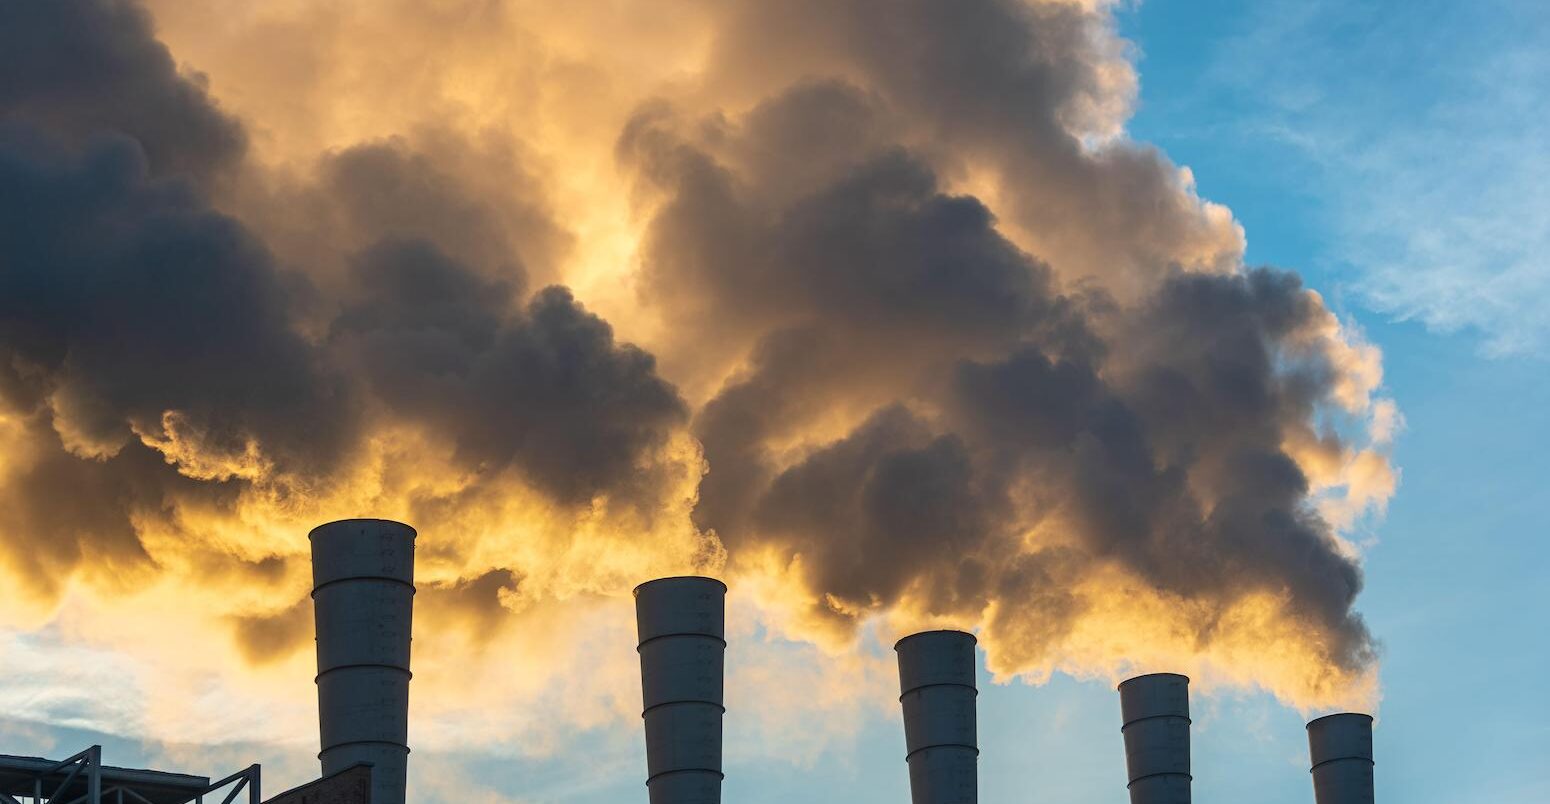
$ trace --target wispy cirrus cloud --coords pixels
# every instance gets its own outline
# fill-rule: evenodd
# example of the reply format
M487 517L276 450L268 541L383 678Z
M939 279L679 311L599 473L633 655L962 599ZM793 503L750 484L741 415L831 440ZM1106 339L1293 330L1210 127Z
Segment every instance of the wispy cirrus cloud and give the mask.
M1217 53L1208 81L1249 111L1234 121L1246 137L1275 139L1303 157L1309 191L1321 196L1328 218L1329 260L1353 275L1352 286L1371 307L1403 319L1419 320L1438 332L1475 332L1486 355L1543 355L1550 346L1550 144L1550 53L1542 45L1550 36L1550 8L1531 0L1503 0L1466 4L1439 2L1397 3L1369 2L1276 2L1258 5L1235 37Z

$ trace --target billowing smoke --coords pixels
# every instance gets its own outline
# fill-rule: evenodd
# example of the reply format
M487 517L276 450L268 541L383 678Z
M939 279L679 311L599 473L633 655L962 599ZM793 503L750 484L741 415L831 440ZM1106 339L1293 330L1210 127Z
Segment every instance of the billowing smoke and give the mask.
M1396 414L1379 391L1379 357L1290 272L1242 265L1242 234L1226 210L1196 197L1187 172L1122 132L1136 80L1105 8L1021 0L601 3L368 2L280 8L103 0L24 0L0 6L0 562L33 603L25 623L47 622L71 590L133 602L145 588L204 600L198 619L257 665L287 660L306 644L304 532L326 517L400 516L419 525L429 639L497 653L512 621L550 630L579 601L609 599L655 573L713 571L745 585L773 629L843 652L868 623L978 627L995 672L1038 680L1054 670L1098 675L1164 663L1315 706L1372 694L1373 641L1353 607L1362 584L1357 550L1342 534L1394 491L1385 445Z
M984 624L993 668L1014 673L1050 660L1097 603L1072 588L1102 571L1114 572L1189 611L1184 639L1193 649L1210 644L1245 599L1270 599L1318 640L1302 682L1327 692L1372 660L1371 639L1352 609L1361 574L1309 501L1310 479L1288 451L1348 379L1343 344L1325 342L1331 316L1293 275L1266 269L1205 272L1158 264L1148 290L1130 300L1098 283L1069 285L998 232L992 212L977 198L949 193L927 161L884 137L876 99L846 84L798 85L733 121L676 121L659 109L643 113L628 129L621 148L664 197L647 228L646 298L706 327L741 366L696 416L709 467L694 521L718 534L734 558L747 550L775 550L811 593L810 612L844 633L876 613L909 609L914 616ZM824 167L806 174L787 166L805 157Z

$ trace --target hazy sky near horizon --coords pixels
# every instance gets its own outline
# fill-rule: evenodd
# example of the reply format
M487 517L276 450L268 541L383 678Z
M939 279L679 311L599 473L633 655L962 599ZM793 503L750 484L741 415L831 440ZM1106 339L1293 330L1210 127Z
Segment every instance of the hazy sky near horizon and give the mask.
M220 775L260 760L271 794L316 775L306 526L343 515L392 515L420 527L411 801L617 802L645 796L629 587L654 575L702 571L730 583L726 801L904 801L908 795L891 650L897 635L926 625L974 629L981 637L981 800L1124 801L1116 680L1136 671L1178 670L1193 676L1195 800L1309 802L1304 720L1337 709L1375 709L1378 797L1420 803L1549 801L1550 700L1544 691L1550 377L1549 12L1537 2L1020 2L577 3L563 14L540 2L11 2L0 13L0 413L0 577L13 592L0 610L0 753L63 756L100 741L109 763Z

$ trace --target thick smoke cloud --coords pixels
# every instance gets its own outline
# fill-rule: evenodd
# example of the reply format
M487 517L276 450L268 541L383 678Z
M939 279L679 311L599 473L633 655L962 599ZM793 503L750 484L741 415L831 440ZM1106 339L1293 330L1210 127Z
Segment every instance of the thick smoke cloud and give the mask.
M658 202L647 229L647 298L714 332L715 351L693 351L701 366L719 361L732 376L696 417L709 466L695 518L732 552L774 550L809 592L807 625L843 635L878 613L906 610L925 620L986 624L992 666L1003 672L1028 672L1055 660L1093 603L1031 585L1069 586L1114 570L1205 622L1222 622L1253 600L1269 599L1309 634L1294 684L1325 695L1366 671L1373 642L1353 609L1361 572L1311 501L1312 485L1286 443L1307 437L1322 408L1339 407L1349 354L1327 337L1330 315L1293 275L1269 270L1188 272L1182 259L1150 261L1144 286L1126 271L1074 283L1009 240L981 200L945 191L927 146L888 133L918 97L895 101L885 78L871 93L841 81L797 84L737 117L687 118L669 107L647 107L627 128L620 147ZM1045 160L1094 180L1115 167L1111 152L1090 156L1053 118L1030 133L1022 160ZM1071 82L1026 66L1017 86L987 85L1016 98L1031 85L1067 87ZM1145 159L1126 181L1153 194L1177 193ZM1137 243L1109 242L1111 265L1140 258ZM1016 636L1009 620L1045 620L1034 638ZM1207 648L1218 636L1201 630L1189 648ZM1085 276L1079 260L1065 254L1067 270ZM1097 237L1109 224L1087 221Z
M29 39L26 58L85 51L106 62L99 77L79 65L63 86L51 63L17 62L0 113L0 387L17 439L8 447L4 483L7 564L43 599L58 596L73 572L145 579L170 568L164 538L193 537L175 563L210 561L193 520L256 506L290 516L326 517L334 506L425 505L491 495L513 483L553 505L584 510L612 497L650 521L676 458L659 458L688 415L684 404L641 349L615 341L612 329L558 285L529 294L520 252L503 238L525 234L532 253L549 253L562 238L536 202L511 210L488 210L450 174L402 142L369 143L324 156L317 179L278 192L320 214L325 233L359 246L345 255L332 243L299 250L318 262L285 266L248 225L214 208L202 185L210 168L239 154L242 131L176 70L137 6L100 2L11 6L7 35ZM388 431L433 448L452 480L400 489L355 490L362 459L380 452ZM287 601L283 608L234 615L239 642L255 657L299 644L291 635L307 624ZM248 561L277 561L295 548L257 539L234 550ZM299 570L291 567L250 580L265 587L293 586ZM467 549L435 544L453 561ZM96 103L94 93L116 94L115 103Z
M211 212L185 183L152 180L135 142L111 137L75 156L53 151L22 128L0 141L0 210L5 264L0 270L0 319L15 395L36 405L46 400L64 446L85 458L110 457L137 435L153 440L178 435L167 428L188 427L218 453L242 454L247 439L259 439L280 461L301 460L339 434L345 421L339 391L321 371L314 351L288 328L286 290L262 245L233 220Z
M241 157L247 140L241 126L213 104L197 76L182 76L167 48L152 36L150 16L135 3L122 0L19 0L0 6L0 108L7 118L24 118L52 134L76 146L107 131L126 135L140 144L151 172L158 176L183 175L206 178Z
M461 263L496 280L536 282L554 278L553 264L568 247L568 236L552 219L539 192L517 156L496 144L465 139L449 132L426 129L407 137L361 144L327 154L318 166L319 186L311 193L309 213L327 221L327 229L310 237L355 253L384 238L427 240ZM312 254L311 260L327 261L327 254Z
M451 440L457 463L491 474L515 463L529 482L564 502L586 503L599 493L641 486L639 457L663 446L667 433L688 416L674 389L656 376L653 357L630 345L616 345L609 325L580 307L563 287L550 287L537 294L520 312L509 312L514 290L508 285L482 281L423 241L383 241L361 256L354 269L360 293L335 319L332 339L362 373L374 398L396 415L408 418ZM634 490L643 496L656 490L649 486Z
M1071 277L1098 276L1125 296L1153 285L1158 267L1174 263L1201 270L1231 270L1242 251L1241 234L1224 209L1201 204L1177 169L1153 148L1119 140L1095 149L1091 145L1119 133L1136 82L1107 18L1077 4L979 0L950 4L921 0L851 0L842 3L802 0L774 5L756 2L724 4L723 32L717 39L716 70L741 84L768 92L802 74L838 75L868 88L891 107L890 125L900 140L921 146L945 167L961 170L970 163L996 174L1011 226L1021 230L1035 251Z
M588 615L651 575L711 571L748 590L770 630L846 651L868 624L975 628L1001 676L1181 669L1315 706L1370 695L1375 647L1353 606L1362 584L1358 552L1341 534L1394 491L1384 443L1394 427L1377 356L1288 271L1242 266L1242 233L1227 211L1197 197L1187 171L1123 135L1136 78L1106 11L1069 2L844 0L686 4L666 20L659 4L503 2L347 3L270 7L74 0L0 8L0 571L21 580L45 622L70 590L204 601L191 623L232 641L252 666L283 667L308 645L306 529L339 516L396 516L419 525L425 689L457 689L456 657L485 656L503 675L513 633L562 645ZM557 671L536 669L509 694L535 696Z

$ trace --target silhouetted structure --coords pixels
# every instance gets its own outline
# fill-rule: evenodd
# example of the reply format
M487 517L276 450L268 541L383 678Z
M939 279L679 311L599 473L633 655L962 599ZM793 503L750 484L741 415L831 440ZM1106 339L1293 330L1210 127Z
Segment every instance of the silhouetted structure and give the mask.
M1179 674L1159 673L1130 678L1119 685L1123 723L1122 728L1128 775L1128 789L1132 804L1190 804L1191 794L1188 678Z
M322 775L329 776L363 762L371 766L373 804L404 804L406 795L408 707L412 616L415 530L402 523L377 519L351 519L321 525L311 532L314 585L313 593L317 642L317 678Z
M247 804L259 804L261 797L260 767L256 764L213 783L206 777L152 770L133 769L102 765L102 746L93 745L64 760L0 755L0 803L13 804L24 801L34 804L93 804L132 802L140 804L183 804L225 790L224 804L231 804L239 794L246 792Z
M634 590L635 595L643 698L643 716L647 753L649 801L653 804L719 804L721 799L723 694L724 620L725 584L715 579L700 577L671 577L643 583Z
M1372 718L1366 714L1342 713L1318 718L1307 724L1312 774L1316 804L1371 804L1374 800L1374 767L1371 730Z
M912 804L974 804L977 800L977 743L975 661L976 637L962 631L940 630L918 633L899 640L894 647L897 654Z
M372 800L372 769L369 764L361 763L278 794L264 804L369 804Z

